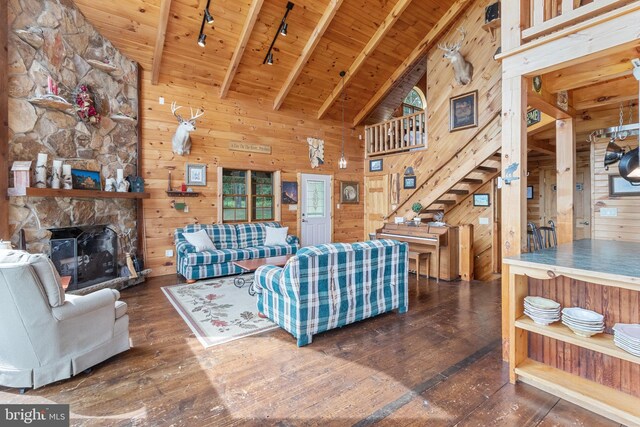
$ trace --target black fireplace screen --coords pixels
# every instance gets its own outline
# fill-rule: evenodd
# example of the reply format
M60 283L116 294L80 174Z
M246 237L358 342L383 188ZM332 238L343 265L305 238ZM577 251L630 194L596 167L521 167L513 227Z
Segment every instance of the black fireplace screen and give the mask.
M117 250L117 233L107 226L101 225L98 226L86 226L51 229L52 235L50 242L51 248L51 259L61 276L70 276L71 280L67 290L76 290L116 278L118 273Z

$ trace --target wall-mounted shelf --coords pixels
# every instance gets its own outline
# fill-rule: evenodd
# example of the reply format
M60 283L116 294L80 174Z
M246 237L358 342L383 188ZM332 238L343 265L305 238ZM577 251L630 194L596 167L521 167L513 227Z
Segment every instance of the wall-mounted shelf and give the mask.
M31 98L28 101L32 104L39 107L56 110L63 111L71 110L74 106L63 98L55 95L46 95L41 97Z
M31 187L26 189L26 197L39 197L54 198L58 197L77 198L106 199L146 199L150 198L150 194L145 192L144 193L128 192L111 192L88 190L70 190L46 188L37 188Z
M201 193L199 192L192 192L172 191L166 191L166 194L171 197L197 197L201 195Z
M111 114L110 119L116 122L121 123L136 125L137 123L137 119L128 116L117 114L116 115L112 115Z
M491 34L492 41L495 41L495 36L496 30L500 28L501 24L501 19L499 18L483 25L482 26L483 29Z
M85 61L91 65L91 66L107 73L115 72L118 68L115 66L101 61L90 59Z

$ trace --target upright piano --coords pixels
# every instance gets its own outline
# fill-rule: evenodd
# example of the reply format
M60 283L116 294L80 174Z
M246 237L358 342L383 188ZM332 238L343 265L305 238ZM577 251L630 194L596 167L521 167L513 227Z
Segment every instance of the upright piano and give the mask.
M425 224L396 224L388 223L376 231L376 239L391 239L408 243L411 251L431 254L429 258L430 266L429 270L432 276L439 275L439 279L451 281L459 279L459 235L457 226L436 226Z

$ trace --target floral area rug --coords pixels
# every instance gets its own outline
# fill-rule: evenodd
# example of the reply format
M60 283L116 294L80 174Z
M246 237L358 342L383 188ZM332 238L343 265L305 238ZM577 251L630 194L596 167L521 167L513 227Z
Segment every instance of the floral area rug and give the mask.
M258 317L256 306L256 297L248 295L248 285L238 289L234 284L234 279L239 276L233 276L200 281L193 284L181 284L162 288L163 292L205 348L217 345L277 328L276 324L267 319ZM252 279L253 274L242 276L246 279Z

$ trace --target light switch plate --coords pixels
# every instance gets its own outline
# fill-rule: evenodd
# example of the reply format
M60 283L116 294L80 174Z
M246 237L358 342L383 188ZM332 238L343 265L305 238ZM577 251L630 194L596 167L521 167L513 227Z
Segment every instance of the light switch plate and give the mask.
M489 223L489 218L484 217L480 217L479 220L479 224L482 225L488 225Z
M164 105L165 103L165 98L163 97L159 97L159 103L160 105Z
M600 211L600 216L603 217L617 217L618 215L618 209L616 208L601 208Z
M165 256L168 257L173 257L174 255L174 251L170 249L165 251Z

